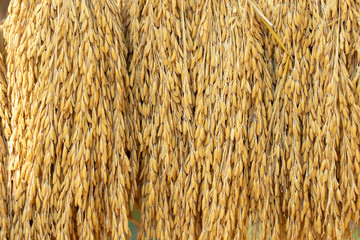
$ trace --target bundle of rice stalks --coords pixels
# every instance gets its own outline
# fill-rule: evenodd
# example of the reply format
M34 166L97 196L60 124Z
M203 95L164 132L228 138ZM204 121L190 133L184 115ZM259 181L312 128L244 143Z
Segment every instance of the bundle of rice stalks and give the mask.
M360 16L356 11L358 4L341 1L331 1L320 3L309 1L285 1L274 2L264 1L261 9L274 25L291 56L287 73L276 63L285 63L284 58L279 53L280 46L266 49L273 55L275 86L276 90L273 105L274 125L269 126L270 135L267 154L271 157L275 156L281 167L276 176L280 178L280 190L284 196L280 206L286 219L286 239L344 239L350 237L355 223L359 222L358 204L357 169L358 161L356 157L359 142L357 137L359 107L355 97L358 85L358 72L355 67L359 64L357 40L358 33L349 29L359 29L356 19ZM283 76L285 81L279 81Z
M358 12L359 3L342 1L329 1L325 4L318 4L313 7L317 10L316 19L317 28L314 35L315 41L311 58L310 71L313 75L313 95L311 101L311 122L314 133L310 132L310 137L313 137L314 154L309 171L310 178L309 183L312 187L310 193L313 198L311 205L313 222L314 239L321 237L325 238L338 239L349 237L353 227L349 222L359 223L359 214L358 209L360 201L358 185L359 169L359 136L358 132L359 126L358 120L359 116L359 102L355 100L358 93L359 73L357 67L359 63L358 31L359 27L358 20L360 16Z
M125 101L127 94L124 83L127 78L125 57L127 53L121 19L116 1L81 1L63 0L19 1L15 0L10 3L9 16L6 22L7 63L9 75L9 97L12 109L11 125L13 129L9 146L9 173L11 180L11 192L9 208L11 212L11 239L35 238L40 239L58 238L95 239L110 237L114 239L130 236L127 217L129 210L128 201L132 206L135 189L136 164L128 158L127 153L133 151L131 136L126 137L125 129L131 127L126 119L127 109Z
M293 107L293 104L299 104L299 88L297 83L296 93L292 92L297 79L294 79L289 70L293 65L292 57L293 49L287 43L292 41L292 39L285 38L285 31L290 31L287 26L286 15L292 13L287 2L279 1L261 1L259 8L263 12L266 19L273 23L269 31L265 28L266 23L262 24L265 34L264 52L268 70L271 76L271 92L273 93L272 106L267 112L267 118L269 119L268 132L266 144L266 154L268 159L266 174L270 182L267 194L267 200L265 199L265 208L262 215L269 217L261 220L262 240L270 236L274 239L286 239L286 230L285 226L287 219L287 215L296 214L290 212L296 208L287 209L289 205L299 207L300 196L298 191L300 191L290 184L296 181L296 187L299 189L302 177L299 172L300 159L300 150L298 149L301 143L300 136L299 110ZM279 36L279 40L272 32L271 29L276 29Z
M256 77L260 78L260 71L261 65L254 60L249 59L250 48L254 46L254 52L258 46L258 37L255 31L250 31L246 29L249 19L246 15L248 6L245 1L206 1L198 5L197 13L201 13L199 17L199 34L195 37L194 42L198 49L195 55L194 79L196 86L194 90L196 94L195 121L196 128L195 135L196 162L201 166L199 202L200 215L202 225L200 239L215 239L220 238L243 239L247 238L247 232L250 216L249 207L249 193L248 178L250 174L250 157L248 152L250 140L247 130L250 112L251 92L251 87L259 88ZM250 65L259 64L259 68ZM254 82L249 81L254 75ZM258 72L253 72L255 68ZM261 122L260 118L256 120Z
M279 186L279 179L277 175L280 169L276 156L269 156L267 147L270 135L269 126L272 124L271 117L273 113L273 102L275 93L274 86L276 79L273 78L272 73L271 51L278 43L274 40L270 40L272 33L268 33L266 26L270 24L263 19L267 20L259 9L266 8L267 2L260 2L261 6L253 2L244 1L242 8L244 12L243 23L241 24L244 35L243 39L244 50L242 60L245 70L242 78L246 79L250 87L249 92L250 97L248 101L248 117L246 122L248 131L246 137L248 138L249 170L248 189L249 187L249 220L254 230L252 233L253 236L264 240L270 236L277 238L281 238L283 234L283 213L278 204L280 199ZM282 69L286 64L286 58L284 58L285 62L280 62Z
M8 213L8 203L9 199L8 188L8 176L7 172L8 160L8 151L7 142L9 139L11 133L10 126L10 115L8 103L7 98L7 86L6 69L3 60L1 52L0 55L0 116L1 120L0 135L0 239L8 239L9 237L10 221Z
M287 238L307 238L311 236L311 231L303 230L303 222L307 227L309 224L309 217L304 222L304 218L308 213L308 206L309 202L308 193L308 176L305 175L303 169L309 166L308 156L301 153L302 149L310 143L308 138L302 138L307 127L307 117L310 109L310 105L305 103L310 102L310 82L311 78L309 70L309 63L310 51L314 44L311 35L313 22L310 11L307 10L305 1L292 2L281 3L282 4L276 12L274 22L276 21L279 34L284 41L287 48L291 56L297 56L288 64L288 72L285 78L283 85L278 85L280 96L277 110L281 120L276 123L280 128L274 127L274 134L278 135L280 151L284 154L281 158L281 163L284 167L280 177L281 181L281 191L285 192L281 205L282 209L287 215L286 229L287 233ZM275 48L275 61L278 61L277 56L277 51ZM280 2L272 7L276 9L280 4ZM281 75L280 70L274 74ZM301 237L301 233L306 234Z
M248 193L247 180L250 163L247 148L247 121L250 105L251 87L245 76L251 74L242 70L245 64L237 47L244 49L242 42L247 30L241 27L242 21L236 19L242 14L241 6L236 3L228 4L224 1L219 2L213 1L131 1L127 7L128 15L129 49L130 53L129 70L130 79L129 85L132 90L130 101L136 110L132 116L136 129L140 168L140 181L142 209L142 238L146 232L147 237L169 238L212 239L220 236L225 232L226 236L236 236L240 239L246 236L248 220ZM226 21L232 21L230 25L225 25ZM245 207L238 209L239 204ZM222 12L218 14L220 7Z
M290 239L340 239L350 236L354 222L359 222L358 157L358 85L359 44L358 39L358 3L343 1L314 2L305 0L293 1L144 1L131 1L128 6L128 42L131 55L129 64L131 96L130 101L136 109L132 117L136 130L140 173L143 230L148 236L211 239L224 237L246 239L250 221L260 239Z
M190 12L189 1L129 1L127 7L130 57L128 66L130 78L127 87L131 87L132 91L129 102L134 106L132 118L134 124L140 164L140 173L139 182L142 219L141 223L143 228L139 238L143 238L145 233L147 238L154 236L162 239L179 238L184 234L183 223L187 228L194 227L194 212L185 207L185 202L194 200L186 199L185 185L191 184L189 175L190 165L188 156L192 147L193 129L191 125L193 98L188 67L191 50L187 43L191 40L188 28ZM184 211L192 212L192 220L185 218ZM194 228L187 232L193 236ZM195 203L190 203L195 211Z

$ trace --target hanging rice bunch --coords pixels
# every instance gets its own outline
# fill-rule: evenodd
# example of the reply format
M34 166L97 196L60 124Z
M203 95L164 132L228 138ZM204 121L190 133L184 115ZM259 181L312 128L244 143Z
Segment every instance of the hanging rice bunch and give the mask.
M199 26L198 30L199 34L194 38L194 44L198 48L195 55L194 82L194 89L196 96L195 119L195 144L196 156L195 161L199 163L200 175L200 189L198 205L202 225L200 239L215 239L219 238L244 239L248 237L247 232L249 221L249 199L248 180L250 163L248 152L247 127L251 97L250 93L251 88L246 65L248 59L244 60L246 32L244 25L247 20L244 16L246 12L246 2L203 1L198 7L196 12L201 14L197 17Z
M215 11L220 8L215 1L204 1L198 4L197 9L199 21L198 33L194 40L194 44L198 47L196 54L197 60L195 65L196 75L194 75L196 87L195 126L195 162L199 162L201 167L199 176L200 180L199 199L199 208L201 216L201 222L202 226L200 239L207 239L214 238L217 234L217 229L215 221L224 217L224 213L220 217L220 210L224 212L225 199L223 199L221 208L216 208L220 203L219 195L223 186L219 180L222 174L220 166L222 158L221 150L216 143L220 140L219 145L225 142L224 130L224 125L217 126L221 121L226 119L226 115L220 115L224 103L221 98L222 83L224 84L221 77L222 71L220 65L222 56L220 47L221 31L219 12Z
M194 98L190 76L190 58L193 50L192 37L194 25L191 21L193 17L192 11L195 7L191 1L129 1L127 6L129 43L130 56L128 69L130 77L127 87L131 87L133 99L129 99L134 106L133 120L140 164L139 182L142 220L141 218L142 230L139 238L151 237L163 239L189 237L195 239L199 224L197 217L197 203L198 181L193 174L196 170L193 152L193 114Z
M7 94L7 84L6 69L2 57L2 53L0 53L0 116L1 120L0 135L1 135L0 140L0 239L8 239L9 237L10 222L8 208L9 199L8 188L8 175L7 171L8 163L8 141L11 133L10 126L10 115Z
M246 235L248 218L247 208L239 210L235 209L240 201L246 207L248 200L247 186L248 156L246 135L247 113L250 100L250 84L235 71L226 71L227 67L240 70L243 64L240 59L240 51L234 58L235 50L231 45L237 43L241 47L241 40L239 36L238 21L227 27L228 31L220 32L221 27L226 27L224 21L242 15L237 4L226 6L225 2L218 3L211 1L168 2L132 1L128 6L129 49L131 54L129 65L130 85L134 99L130 99L131 103L136 103L133 118L140 131L137 139L140 158L140 175L143 232L149 237L154 236L165 239L172 236L178 238L187 237L194 239L220 236L222 231L226 230L228 236L234 236L237 222L241 227L241 231L236 233L239 239ZM176 115L179 115L168 136L163 131ZM163 98L162 93L170 96L171 116L167 116L169 110L162 112L167 105L168 98ZM221 5L223 9L221 16L214 14ZM230 198L230 189L237 194L234 200ZM227 39L227 48L223 49L219 46ZM214 20L218 25L213 29L209 26ZM226 143L226 147L223 153L222 143ZM240 109L244 109L244 113L237 114ZM237 172L231 175L233 166ZM235 160L240 156L244 162ZM181 102L177 100L177 95L181 96ZM168 42L176 46L169 47ZM239 191L238 184L243 186ZM244 88L244 92L236 91ZM175 140L175 148L171 147ZM174 227L173 235L169 235ZM180 93L176 92L178 86ZM229 103L234 104L231 108Z
M28 215L23 212L26 192L26 183L22 180L21 173L24 177L28 167L21 172L21 168L25 163L25 154L28 150L26 137L29 136L29 128L26 127L26 122L29 122L29 109L28 105L30 101L29 96L29 89L33 87L33 74L24 72L21 66L28 68L34 69L34 59L26 59L27 45L27 41L22 37L32 33L30 32L26 33L25 28L25 22L29 17L35 5L29 1L10 1L8 16L5 23L4 34L5 41L11 39L6 46L7 61L8 87L8 97L9 105L17 107L11 108L11 116L15 116L10 118L10 126L12 130L8 145L9 154L8 167L8 176L10 181L8 182L9 200L8 208L10 221L10 238L14 239L18 236L24 236L21 221ZM11 29L9 26L11 22Z
M271 118L274 112L273 103L275 93L273 84L276 84L276 80L269 74L273 71L269 69L269 61L263 56L269 54L264 51L265 44L269 45L269 37L266 36L266 29L262 19L264 15L259 15L261 7L265 8L267 4L261 6L256 3L245 1L244 8L244 15L243 31L246 35L244 42L244 54L245 76L250 86L250 95L249 112L247 124L249 147L249 177L248 181L249 195L250 220L253 228L252 235L261 239L265 239L271 236L277 236L281 234L280 228L282 212L277 208L276 189L278 186L276 175L276 158L269 156L267 149L270 133L269 128L273 123ZM286 58L284 62L280 62L283 69L286 64Z
M360 6L354 3L350 4L343 1L329 1L325 4L315 6L321 9L323 14L318 17L318 29L315 34L316 44L314 59L314 68L316 83L314 91L314 105L321 103L321 108L316 116L319 127L316 136L315 145L318 149L314 154L314 163L316 170L313 183L316 187L312 194L318 197L314 204L316 211L314 226L315 238L324 237L334 239L342 239L350 236L352 229L350 221L358 223L358 211L355 203L359 203L357 183L358 173L358 160L356 156L359 147L357 137L358 122L351 122L357 120L359 106L355 99L356 90L358 83L358 71L354 68L359 64L358 51L356 44L357 33L351 34L349 29L358 29L359 25L349 19L359 15L356 11ZM349 47L353 46L352 52Z
M259 24L265 34L263 47L264 49L263 54L268 74L270 74L265 94L266 118L268 122L266 142L265 149L266 149L267 163L264 167L264 169L260 169L260 174L265 176L266 197L263 201L264 207L262 213L262 218L259 233L254 232L254 235L258 235L262 239L266 239L270 237L273 239L284 239L286 235L285 228L286 218L283 203L286 196L284 193L287 188L287 173L285 165L285 151L282 149L286 127L286 109L284 106L284 97L282 87L287 78L287 72L289 64L289 56L286 49L285 50L276 35L268 29L267 24L272 29L276 29L281 39L283 37L280 32L283 12L282 3L279 6L279 1L260 1L259 5L251 5L260 21ZM255 230L259 227L255 224ZM263 17L259 14L263 13Z
M287 119L284 124L284 140L281 151L285 152L285 161L282 161L285 167L284 172L287 176L288 181L283 186L286 192L282 207L288 214L288 218L286 224L287 238L309 238L312 233L309 227L309 186L309 175L305 173L305 169L309 169L309 159L303 148L309 148L310 141L306 136L306 131L308 123L309 107L311 89L310 84L311 77L308 60L310 62L310 49L313 47L314 43L311 33L313 21L310 16L310 12L306 5L306 1L292 2L290 1L283 6L288 10L283 9L283 24L279 27L279 31L285 41L285 45L291 56L297 56L289 64L288 76L285 81L282 91L284 98L284 103L283 105Z
M306 69L300 61L295 60L295 67L293 67L294 63L290 60L288 51L292 57L294 51L302 55L303 48L298 49L299 40L292 39L292 32L296 38L297 32L292 31L295 27L291 27L294 9L303 9L299 3L299 7L289 4L290 2L280 2L276 1L272 2L264 1L262 4L262 9L265 15L273 23L273 28L277 30L279 37L285 41L284 47L277 42L274 35L269 32L265 41L266 57L268 63L268 69L272 76L275 96L269 127L269 134L267 144L267 154L270 159L271 167L268 172L273 182L273 186L272 191L274 208L270 212L276 212L274 220L276 224L272 225L272 220L266 223L270 231L265 233L265 237L270 235L274 239L279 239L287 238L285 224L287 223L289 228L295 228L288 231L295 234L289 237L296 238L301 226L297 224L300 220L300 210L302 195L302 165L300 149L301 143L301 126L302 114L304 111L304 104L307 94L306 92L301 92L303 88L300 81L301 71L303 71L303 76L302 80L305 80L306 74ZM297 45L289 44L296 41ZM299 29L300 32L305 30ZM305 28L308 26L301 26Z
M320 41L321 45L318 49L325 55L320 59L318 59L318 65L316 71L320 72L320 83L321 91L324 95L323 101L322 120L317 120L322 123L322 130L319 134L324 145L320 160L319 167L317 174L317 186L319 186L319 192L317 217L320 221L315 222L318 234L325 233L327 237L340 239L341 235L339 216L340 212L339 205L341 199L336 199L336 194L338 190L337 172L339 167L338 157L339 145L339 136L340 121L338 99L339 63L339 54L338 42L339 34L339 25L336 23L329 26L329 22L334 20L337 15L330 13L335 10L324 6L325 15L320 23L322 37ZM330 71L332 75L323 74ZM326 39L327 44L323 41ZM323 214L320 213L322 209Z
M276 122L273 128L270 123L269 130L271 132L268 149L273 149L267 154L271 156L279 154L277 143L279 143L281 167L280 174L280 191L284 193L281 206L286 219L286 239L344 239L350 237L354 226L353 223L358 223L358 211L356 207L358 190L356 184L356 166L358 162L355 155L359 146L355 143L357 124L350 119L357 119L358 105L355 101L358 71L354 69L358 64L357 52L349 49L356 49L357 34L350 34L349 29L358 29L358 24L347 21L353 16L360 16L355 12L356 6L340 1L332 1L322 4L305 1L280 2L262 9L268 19L270 19L292 57L287 68L288 74L279 67L279 71L274 72L277 82L273 107L273 112ZM279 63L278 51L281 47L276 45L274 63ZM281 76L285 76L284 83L280 82ZM266 47L270 52L274 49ZM280 92L277 96L278 88Z
M360 4L353 2L344 2L342 1L334 19L339 18L338 29L337 50L339 55L337 59L339 79L335 88L338 92L339 115L341 120L340 127L340 133L339 154L338 165L341 167L336 172L340 185L338 190L332 193L338 202L342 206L339 210L341 215L339 226L344 233L344 237L350 237L351 229L355 226L359 226L360 220L360 194L359 190L360 176L360 148L359 150L360 138L359 132L360 126L360 103L359 99L360 87L360 73L359 69L360 61L360 37L359 33L360 25L358 20L360 16L358 11ZM333 5L332 12L336 10Z
M13 107L11 123L14 130L10 140L9 174L12 180L10 208L13 214L11 233L11 239L33 238L38 239L59 238L96 239L109 237L113 239L129 236L127 216L129 211L128 202L132 205L136 186L135 182L136 168L127 156L127 152L132 152L131 137L126 138L125 129L132 127L125 124L126 112L125 99L127 95L124 83L126 78L125 58L127 51L124 42L123 28L116 2L108 0L102 2L61 0L55 1L11 1L9 16L6 22L7 66L10 74L9 89L10 101Z
M183 61L181 64L181 87L181 103L182 112L180 129L181 133L178 140L180 149L179 164L179 173L171 193L175 195L173 204L174 208L175 239L183 238L188 239L198 239L201 227L201 220L199 212L199 193L201 165L195 161L196 156L194 140L195 124L194 118L195 100L194 90L196 89L192 76L196 72L195 63L195 56L197 47L194 43L194 37L197 33L196 14L197 4L193 1L179 1L180 13L180 31L179 46L183 53ZM175 58L181 59L181 53ZM177 198L175 194L179 194Z

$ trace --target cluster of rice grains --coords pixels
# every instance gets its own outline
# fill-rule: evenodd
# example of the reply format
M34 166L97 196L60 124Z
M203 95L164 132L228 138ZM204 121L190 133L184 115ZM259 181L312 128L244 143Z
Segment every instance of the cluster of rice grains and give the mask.
M8 91L12 117L11 122L12 133L9 142L9 160L8 167L10 196L8 208L11 226L9 239L120 239L124 239L130 235L128 225L129 203L133 206L136 184L135 180L137 166L127 157L133 153L131 136L126 136L126 128L132 128L128 125L127 114L125 80L127 80L125 39L118 2L111 0L96 1L60 0L46 0L26 1L14 0L10 2L9 15L5 24L5 34L9 82ZM3 194L2 179L0 174L0 204L2 204Z
M355 1L267 0L252 1L176 0L134 0L126 5L129 58L128 64L129 78L126 88L130 87L129 101L134 110L131 116L134 127L139 163L139 200L142 204L142 232L139 238L182 239L244 239L249 237L248 231L251 225L253 236L263 239L343 239L350 236L360 217L359 181L360 177L359 126L360 108L359 59L359 2Z
M249 207L250 187L257 190L257 197L253 203L260 212L260 187L265 191L266 185L255 168L262 166L257 158L266 159L265 150L266 106L263 99L263 95L270 94L270 75L263 60L263 34L256 19L253 24L254 13L245 1L130 1L126 8L128 15L129 68L131 95L130 101L134 111L132 116L137 136L139 164L139 183L143 232L140 237L168 239L205 239L230 238L243 239L247 237L250 216ZM248 185L251 167L253 168L251 177L256 178L256 186ZM263 78L268 80L267 93ZM252 131L247 131L250 123ZM262 174L268 169L263 168Z
M193 48L188 44L192 37L194 25L189 19L194 9L189 7L188 1L128 1L127 7L128 15L128 27L129 49L131 56L128 67L130 76L126 86L132 89L129 101L133 108L132 120L136 134L137 149L139 157L139 184L143 230L140 234L140 238L152 236L163 239L181 238L183 236L189 235L194 237L199 225L199 216L196 204L199 179L195 177L196 169L194 156L188 155L194 151L193 136L193 117L194 95L191 82L189 66Z
M359 190L359 142L359 72L358 68L360 57L359 52L359 26L358 21L360 16L358 11L360 3L345 1L330 1L318 2L301 0L303 1L263 1L262 8L268 19L273 23L291 56L291 61L287 62L287 55L271 35L265 47L270 66L275 69L272 73L275 96L272 110L268 113L271 117L269 128L269 139L266 153L275 172L272 185L277 211L285 216L286 224L284 231L287 239L344 239L350 237L355 223L359 223L359 209L360 205ZM278 197L279 189L282 196ZM281 168L276 167L279 163Z

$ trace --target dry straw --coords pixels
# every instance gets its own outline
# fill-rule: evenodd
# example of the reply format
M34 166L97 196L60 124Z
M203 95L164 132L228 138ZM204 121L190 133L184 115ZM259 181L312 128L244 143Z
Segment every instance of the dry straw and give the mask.
M128 225L129 201L132 206L134 201L136 168L126 154L132 152L131 137L126 137L125 129L132 127L127 124L125 100L127 93L124 82L127 78L125 57L127 53L120 15L115 1L73 1L69 0L45 1L11 1L9 16L6 21L7 66L10 78L8 88L13 117L11 121L13 129L9 145L10 150L9 169L11 192L9 208L11 212L11 239L42 239L55 238L96 239L109 237L113 239L124 238L130 235Z

